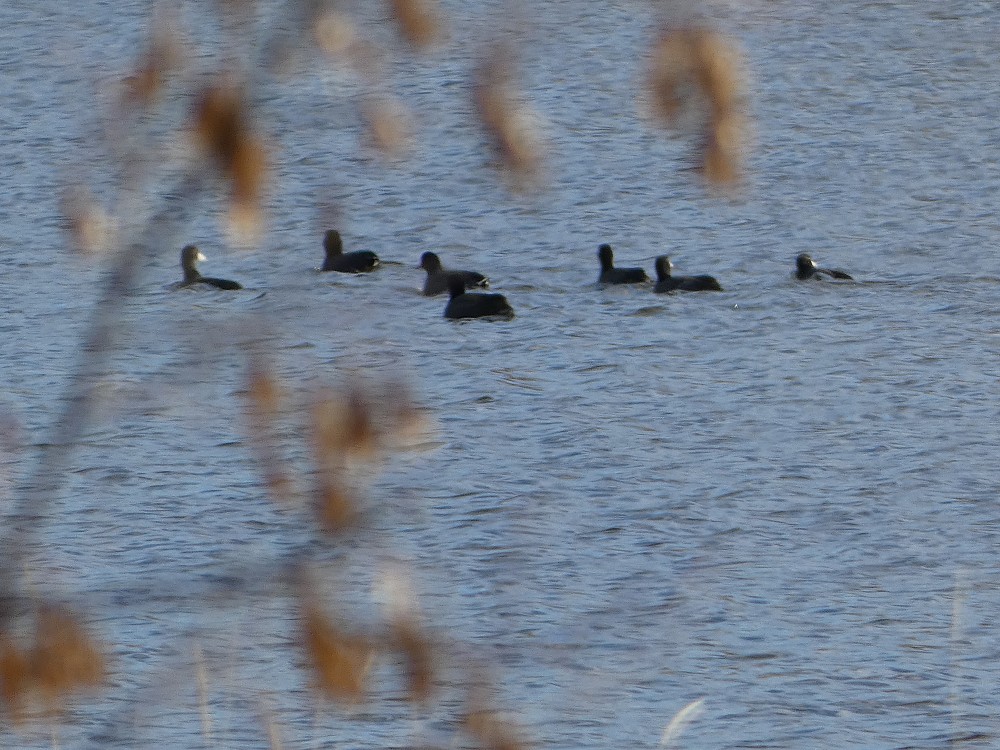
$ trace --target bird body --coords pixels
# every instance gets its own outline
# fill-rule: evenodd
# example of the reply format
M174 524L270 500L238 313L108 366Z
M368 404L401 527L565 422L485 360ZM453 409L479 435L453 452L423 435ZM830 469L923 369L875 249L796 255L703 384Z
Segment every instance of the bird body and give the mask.
M373 271L380 266L380 260L374 252L368 251L355 251L344 253L341 235L337 230L330 230L325 233L324 242L325 258L321 270L348 273L361 273Z
M685 276L671 276L673 265L668 256L658 256L655 262L655 266L657 274L657 281L654 287L654 292L661 293L676 291L723 291L722 287L715 278L709 275Z
M609 244L603 244L599 246L598 255L601 266L601 270L598 280L598 284L621 284L640 283L650 280L643 268L615 268L613 261L613 250Z
M434 296L449 290L449 283L451 279L458 278L462 280L465 288L489 288L489 279L484 275L474 271L444 269L439 257L434 252L424 252L421 257L420 267L428 271L423 290L423 294L427 296Z
M820 278L824 275L834 279L843 280L853 280L853 277L845 272L835 269L820 268L812 258L807 253L801 253L796 258L796 278L800 280L804 280Z
M501 317L509 319L514 317L514 311L504 295L493 293L489 294L483 293L466 292L462 279L454 276L449 282L449 289L450 299L444 311L444 317L451 319L458 319L488 317Z
M197 267L197 262L207 260L195 245L187 245L182 249L181 258L181 265L184 277L178 286L183 287L199 284L209 285L224 290L238 290L243 288L241 284L232 280L202 276Z

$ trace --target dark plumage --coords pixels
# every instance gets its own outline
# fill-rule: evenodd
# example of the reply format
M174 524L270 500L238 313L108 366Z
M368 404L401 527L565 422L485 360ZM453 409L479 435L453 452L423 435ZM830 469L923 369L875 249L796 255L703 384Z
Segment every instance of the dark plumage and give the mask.
M450 299L444 311L444 317L451 319L490 317L501 317L509 319L514 317L514 312L507 300L502 294L471 293L465 291L465 285L460 277L451 277L448 288L450 295Z
M673 265L668 256L658 256L655 261L655 265L657 276L657 281L654 288L654 292L661 293L678 290L683 291L723 291L722 287L714 277L708 275L688 276L671 276Z
M325 235L324 240L325 258L321 270L348 273L360 273L373 271L380 266L380 260L374 252L368 251L355 251L347 253L343 253L343 243L340 233L335 230L328 230Z
M181 258L181 265L184 277L178 286L182 287L197 284L207 284L223 290L238 290L243 288L241 284L231 280L202 276L197 269L197 262L206 259L195 245L187 245L182 249Z
M599 246L598 255L601 265L601 272L598 280L598 284L619 284L640 283L650 280L642 268L615 268L613 264L613 252L610 244L603 244Z
M796 277L800 280L805 280L815 278L819 278L824 274L834 279L849 280L853 280L852 276L840 270L822 268L818 267L815 261L807 253L802 253L797 256L796 261Z
M420 267L428 271L423 290L423 295L432 296L440 294L449 290L449 283L452 278L460 278L466 288L489 288L489 281L487 277L480 273L472 271L444 269L438 255L432 252L423 252L420 261Z

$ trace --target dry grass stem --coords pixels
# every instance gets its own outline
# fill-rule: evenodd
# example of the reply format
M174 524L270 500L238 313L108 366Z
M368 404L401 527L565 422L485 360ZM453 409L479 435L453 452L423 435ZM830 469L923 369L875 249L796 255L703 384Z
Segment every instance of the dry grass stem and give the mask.
M698 717L704 709L704 697L691 702L678 711L665 728L658 746L660 750L664 750L670 747L688 725Z
M212 724L211 713L208 706L208 675L201 647L196 645L194 649L194 663L196 675L199 711L203 738L211 744L212 740Z
M269 750L283 750L284 745L282 741L278 723L275 719L273 712L266 701L262 697L259 703L259 711L261 720L267 734Z

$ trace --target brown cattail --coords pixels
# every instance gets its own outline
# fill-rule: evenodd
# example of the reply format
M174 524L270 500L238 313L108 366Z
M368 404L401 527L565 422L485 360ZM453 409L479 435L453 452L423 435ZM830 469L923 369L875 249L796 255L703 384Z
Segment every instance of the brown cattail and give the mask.
M368 399L359 388L353 388L344 395L327 394L318 401L313 414L314 432L317 458L320 466L328 466L334 463L343 463L347 457L372 458L379 448L379 434L376 429Z
M99 252L107 247L112 224L111 220L86 188L76 187L67 190L62 194L61 206L66 228L70 234L73 250L87 254Z
M365 123L370 143L381 152L390 155L397 155L405 151L409 138L410 127L408 114L401 102L388 98L378 98L367 101L362 107L361 114Z
M658 113L670 124L675 124L691 93L692 78L694 59L689 31L685 29L675 29L663 34L655 45L651 58L649 82L653 102Z
M316 687L320 693L326 697L347 702L358 702L363 699L369 673L374 657L374 649L371 643L363 637L348 635L335 626L315 604L307 603L302 614L303 644L308 663L312 670Z
M263 471L265 483L272 497L281 501L289 501L293 490L291 478L283 468L279 459L277 443L275 436L276 426L280 413L282 396L280 385L267 368L259 360L251 363L246 392L251 437L256 447Z
M344 14L330 11L321 15L315 20L313 31L317 46L326 54L332 58L337 59L347 58L358 43L357 31L353 22Z
M204 153L208 155L230 182L231 188L230 227L240 236L249 236L257 233L262 223L260 207L267 169L267 152L262 140L250 131L248 108L242 91L235 84L222 82L203 90L197 101L193 117L195 138Z
M421 632L414 621L409 619L400 619L393 624L392 633L393 644L402 656L406 667L407 683L407 695L410 701L418 703L426 702L432 693L434 672L433 648L428 640Z
M416 49L421 50L433 44L442 34L442 25L435 4L430 0L389 0L391 13L397 24L403 37Z
M743 107L743 87L740 58L733 42L719 33L702 29L692 33L691 39L695 73L700 88L706 96L713 116L717 117L732 114Z
M342 532L356 525L359 517L358 505L352 493L345 485L337 474L328 470L318 479L315 497L315 509L317 521L323 530L330 533L337 533Z
M16 722L21 720L27 691L32 680L29 660L8 635L0 632L0 709L6 713L7 717Z
M75 617L58 607L45 607L38 613L35 644L30 656L33 679L45 697L53 704L58 703L68 692L96 685L104 679L105 667L103 658L96 645Z
M536 127L534 115L515 93L512 72L513 63L510 51L504 47L498 47L479 65L473 90L475 107L482 123L505 167L519 178L535 177L541 168L542 150L541 139Z
M525 744L518 735L518 730L512 723L504 718L497 712L489 710L476 710L470 712L465 718L464 726L467 732L478 741L480 745L488 750L524 750Z
M138 64L136 72L125 79L125 89L122 102L128 107L146 108L155 102L163 88L168 74L177 66L180 57L179 46L173 26L161 19L153 25L150 41Z
M720 117L709 122L703 153L702 169L706 178L711 184L723 187L732 185L738 182L742 175L744 129L743 120L739 115L734 114Z
M702 143L701 172L710 183L719 186L731 186L741 178L746 136L746 119L744 115L742 65L736 47L729 39L715 31L696 27L681 27L667 30L661 36L653 49L649 77L649 86L655 109L668 124L675 125L686 115L701 113Z

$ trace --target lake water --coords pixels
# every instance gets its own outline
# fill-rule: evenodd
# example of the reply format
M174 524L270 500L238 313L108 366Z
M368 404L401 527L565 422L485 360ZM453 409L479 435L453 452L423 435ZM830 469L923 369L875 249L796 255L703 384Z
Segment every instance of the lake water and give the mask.
M2 747L268 747L268 724L286 748L452 746L469 676L489 677L491 701L512 714L532 743L551 748L655 747L672 716L698 698L703 708L671 746L695 748L988 748L1000 745L998 442L1000 95L1000 19L992 2L753 2L704 8L745 50L754 136L745 189L735 198L711 194L689 168L695 139L665 133L644 117L638 98L661 7L634 2L441 3L450 36L434 53L414 57L394 40L382 4L345 3L360 32L388 51L376 88L408 106L416 139L407 158L388 162L366 148L357 108L367 87L348 71L305 52L286 77L261 76L255 95L276 166L265 236L249 252L228 247L221 199L198 198L151 245L134 293L123 304L117 341L97 385L96 412L32 533L31 591L79 608L111 655L111 685L74 705L54 735L46 723L2 732ZM148 3L87 1L62 7L13 1L0 8L0 62L6 101L0 116L0 247L5 263L0 364L9 429L3 458L5 497L21 499L61 418L106 276L104 260L72 254L59 200L63 187L82 182L129 230L178 189L169 166L150 168L139 201L123 193L114 149L124 143L111 103L148 37ZM304 514L268 499L244 416L247 358L264 353L287 390L289 410L277 433L291 475L309 473L308 404L318 388L361 382L380 392L402 382L432 417L434 429L368 479L366 531L342 540L317 540ZM390 667L378 670L371 701L353 709L313 706L301 669L294 590L275 578L275 566L296 556L309 559L330 608L362 623L377 621L380 580L402 569L445 656L440 697L427 711L406 708ZM469 104L469 74L485 45L498 38L517 39L520 89L538 114L547 145L543 188L514 194L494 168ZM420 297L419 253L432 248L450 265L486 271L519 313L512 323L444 321L444 299ZM260 41L264 29L294 27L278 4L260 3L258 22L219 28L216 4L188 2L178 15L190 44L187 83L240 54L232 39ZM681 273L713 273L727 290L721 294L656 296L648 288L596 289L598 243L612 242L621 265L643 265L668 252ZM370 277L319 275L322 231L336 221L349 248L374 249L388 264ZM181 244L201 245L204 273L241 280L245 292L173 290ZM795 283L790 274L799 251L856 275L857 284ZM180 83L151 131L163 144L188 110Z

